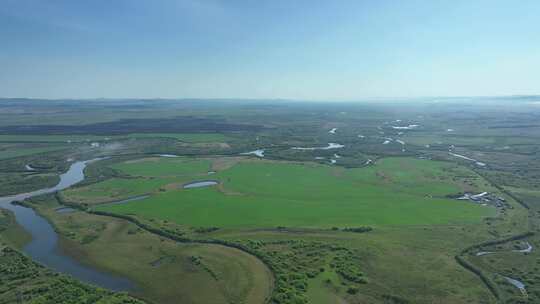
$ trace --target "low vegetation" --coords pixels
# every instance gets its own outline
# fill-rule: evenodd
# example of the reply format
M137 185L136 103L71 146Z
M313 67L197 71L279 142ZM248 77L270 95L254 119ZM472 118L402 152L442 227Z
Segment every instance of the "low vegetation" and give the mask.
M83 112L60 101L50 102L45 112L39 102L14 100L0 106L0 194L4 195L25 192L54 185L73 161L107 157L86 167L85 181L54 196L37 197L25 202L50 221L60 236L60 249L86 265L130 279L140 288L129 293L143 300L93 287L35 265L13 248L22 249L29 238L6 211L0 217L0 234L12 256L6 265L24 265L38 276L9 277L1 286L17 287L0 293L0 303L14 303L23 298L29 303L126 303L145 300L158 303L340 303L538 303L540 296L538 285L540 214L540 168L537 164L540 148L535 111L485 105L470 107L465 112L451 104L378 105L372 104L274 104L264 107L232 102L225 108L189 103L160 102L144 109L127 101L112 108L106 103L88 104ZM503 203L457 199L463 195L483 192ZM206 180L218 181L216 186L184 190L185 183ZM525 294L503 277L515 278L525 285ZM263 148L265 157L241 154ZM75 208L68 213L55 211L65 205ZM330 143L340 144L340 148L320 149ZM106 204L136 197L140 198L124 203ZM531 251L520 252L531 245Z
M142 304L145 303L124 293L117 293L86 284L80 282L68 276L56 273L34 262L29 258L17 251L7 246L3 246L0 250L0 303L4 304L13 303L46 304L92 303L99 304Z

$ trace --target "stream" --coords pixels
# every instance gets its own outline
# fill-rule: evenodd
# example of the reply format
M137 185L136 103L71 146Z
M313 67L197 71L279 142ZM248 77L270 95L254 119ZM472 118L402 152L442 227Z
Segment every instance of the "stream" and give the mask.
M519 289L522 294L525 295L527 294L527 292L525 288L525 284L520 281L509 277L503 276L507 281L518 289Z
M17 223L23 227L31 236L32 240L22 248L22 251L36 261L56 271L68 274L79 280L97 285L101 287L113 290L130 290L134 289L135 285L127 279L102 272L89 266L83 265L71 257L63 253L59 246L59 236L50 223L43 217L30 208L12 204L13 201L22 201L29 198L40 195L54 192L65 189L84 180L84 170L88 163L99 160L100 158L86 161L78 161L72 164L68 171L60 176L60 181L56 186L10 196L0 197L0 208L10 210L15 216Z

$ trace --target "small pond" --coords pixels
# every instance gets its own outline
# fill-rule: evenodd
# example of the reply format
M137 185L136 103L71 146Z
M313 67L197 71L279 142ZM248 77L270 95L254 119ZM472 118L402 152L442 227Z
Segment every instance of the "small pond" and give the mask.
M183 185L183 188L186 189L195 188L206 187L216 185L218 184L218 181L212 180L209 180L205 181L199 181L193 182Z

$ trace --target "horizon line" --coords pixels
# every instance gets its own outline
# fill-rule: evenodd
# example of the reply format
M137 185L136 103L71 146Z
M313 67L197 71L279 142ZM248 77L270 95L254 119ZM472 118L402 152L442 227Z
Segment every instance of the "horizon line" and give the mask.
M471 98L475 99L492 98L540 98L540 93L538 94L520 94L498 95L444 95L408 96L373 96L369 97L340 99L336 98L313 99L285 98L272 98L230 97L60 97L56 98L38 97L0 97L0 100L34 100L55 101L59 101L63 100L68 101L90 101L109 100L113 101L126 100L153 100L174 101L197 100L231 101L281 101L304 102L357 102L377 100L386 101L395 99L396 100L413 100L434 98L447 99L454 99Z

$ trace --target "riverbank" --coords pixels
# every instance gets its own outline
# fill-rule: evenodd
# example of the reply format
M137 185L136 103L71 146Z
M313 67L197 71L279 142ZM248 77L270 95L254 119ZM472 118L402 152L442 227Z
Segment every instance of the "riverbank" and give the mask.
M64 254L58 247L58 236L52 225L43 217L38 214L31 208L21 205L22 202L28 199L65 189L75 184L84 180L84 169L87 164L99 160L99 159L85 161L79 161L72 164L67 172L61 174L59 183L55 186L34 191L0 198L0 208L7 210L13 213L16 221L30 236L31 240L22 247L22 251L28 255L34 260L56 271L68 274L82 281L113 290L130 290L136 287L127 279L107 274L83 265L71 257Z
M250 303L264 303L271 293L272 275L268 268L255 257L238 249L217 244L199 243L180 243L151 231L147 231L124 219L107 216L99 216L82 211L67 213L59 213L55 211L60 205L52 195L45 201L37 202L34 206L54 224L59 234L63 236L61 243L63 250L71 256L87 265L128 278L136 284L139 290L130 291L136 296L158 303L178 303L179 299L187 303L222 303L253 298ZM201 265L193 264L193 256L199 257L205 263ZM171 280L178 284L170 284ZM236 277L241 275L242 279Z
M46 298L48 303L87 303L90 301L94 303L98 302L116 304L143 304L143 302L126 294L113 292L90 285L82 283L68 276L56 273L33 261L23 254L9 247L4 247L0 246L0 269L5 269L9 268L9 271L0 271L0 282L6 283L0 289L0 298L2 303L32 303L41 301Z
M2 199L2 207L13 211L18 223L28 230L34 239L22 249L31 256L58 270L71 274L80 279L112 289L129 289L138 296L160 303L177 303L179 298L192 303L220 303L243 300L249 298L251 303L261 303L269 298L272 274L256 257L234 248L209 244L189 244L178 246L177 241L168 241L154 234L141 231L131 223L118 219L99 217L83 212L58 213L59 206L53 196L45 194L66 188L84 179L84 164L76 163L62 176L61 182L55 187ZM128 282L116 276L127 277L138 286L137 290L127 285L117 286ZM149 263L146 261L159 261L163 259L164 251L174 259L166 259L167 263ZM200 257L205 261L203 266L192 264L193 256ZM10 203L14 198L18 200L33 199L25 202L24 206ZM205 293L205 290L221 290L221 292ZM182 286L168 284L173 280ZM232 278L242 274L243 280ZM113 274L107 276L103 271Z

